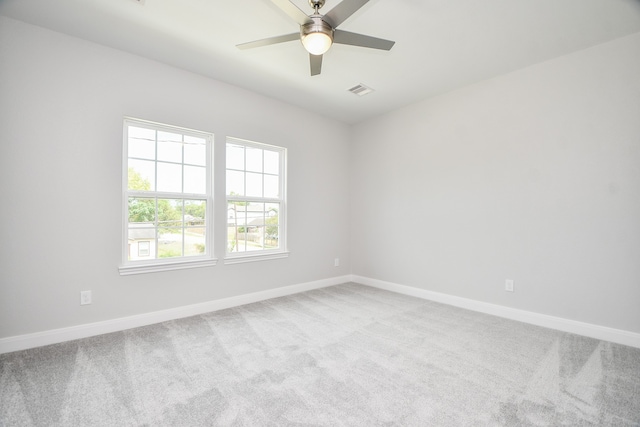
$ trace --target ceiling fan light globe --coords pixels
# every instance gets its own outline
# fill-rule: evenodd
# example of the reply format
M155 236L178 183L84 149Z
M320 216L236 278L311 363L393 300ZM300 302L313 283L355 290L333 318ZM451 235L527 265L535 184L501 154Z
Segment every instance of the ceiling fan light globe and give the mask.
M300 30L301 41L306 50L313 55L321 55L328 51L333 42L334 29L329 24L322 20L322 15L309 15L310 20L311 21L300 27L301 31Z
M315 32L305 35L302 39L302 43L305 48L310 54L315 55L321 55L327 52L331 46L333 41L331 37L325 33L319 32Z

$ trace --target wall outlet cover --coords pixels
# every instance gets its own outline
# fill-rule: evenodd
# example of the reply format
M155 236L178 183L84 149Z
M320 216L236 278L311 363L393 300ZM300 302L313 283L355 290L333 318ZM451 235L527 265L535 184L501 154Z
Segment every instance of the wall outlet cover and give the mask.
M505 282L505 291L512 292L514 292L514 280L507 279Z
M81 291L80 296L80 304L82 305L86 305L91 304L92 300L92 295L90 290L86 290L88 291Z

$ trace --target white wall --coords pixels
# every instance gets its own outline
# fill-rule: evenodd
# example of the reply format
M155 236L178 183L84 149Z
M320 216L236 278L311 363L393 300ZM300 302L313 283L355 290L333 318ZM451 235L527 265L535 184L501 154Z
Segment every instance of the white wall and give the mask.
M353 135L351 188L352 274L530 311L640 333L640 33L468 87L403 109L355 126ZM515 293L504 292L504 280L515 279Z
M145 59L0 17L0 183L2 204L0 210L0 338L123 317L344 275L349 272L348 245L348 157L349 129L345 125L253 93ZM226 135L288 147L289 258L248 264L224 265L221 261L214 267L121 277L117 271L121 260L121 200L122 122L124 115L216 133L216 192L224 193L224 139ZM224 254L225 223L217 221L215 251L220 260ZM93 290L93 305L79 306L79 290ZM226 217L225 205L216 205L216 215ZM341 257L341 267L333 267L334 257Z
M640 91L640 35L635 35L516 72L396 111L352 128L265 97L148 60L0 17L0 258L0 338L135 315L353 273L357 275L507 306L640 333ZM288 147L289 153L289 259L120 277L122 118L127 115L216 133L216 192L224 192L222 142L227 135ZM217 222L216 254L221 257L224 250L224 223ZM93 289L93 305L79 306L79 290ZM503 291L505 278L516 279L516 293ZM216 214L225 216L224 205L217 205ZM333 267L333 258L341 257L341 267ZM87 250L99 241L99 251Z

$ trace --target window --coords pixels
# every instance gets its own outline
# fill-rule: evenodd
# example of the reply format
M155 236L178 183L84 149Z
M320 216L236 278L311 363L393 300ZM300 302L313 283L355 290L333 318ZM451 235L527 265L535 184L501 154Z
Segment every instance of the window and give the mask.
M242 262L283 257L287 256L285 234L285 217L286 213L285 190L286 149L274 146L228 138L226 145L226 182L227 228L226 263Z
M120 269L121 274L128 274L211 265L215 264L212 247L212 142L213 136L207 133L133 119L126 119L124 125L124 162L123 185L124 235L123 264Z
M150 256L150 241L140 241L138 244L138 256L139 258L148 257Z

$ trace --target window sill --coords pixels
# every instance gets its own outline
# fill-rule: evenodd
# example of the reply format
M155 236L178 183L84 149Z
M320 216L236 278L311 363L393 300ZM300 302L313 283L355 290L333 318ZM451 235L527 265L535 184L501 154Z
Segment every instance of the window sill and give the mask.
M285 258L289 257L289 251L283 252L256 254L228 255L224 260L225 265L229 264L233 264L253 262Z
M217 259L213 258L209 259L203 259L186 261L170 262L155 264L130 265L120 266L119 269L120 275L131 275L167 271L185 269L204 267L215 266L217 263Z

